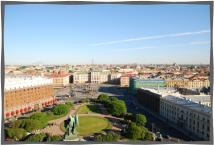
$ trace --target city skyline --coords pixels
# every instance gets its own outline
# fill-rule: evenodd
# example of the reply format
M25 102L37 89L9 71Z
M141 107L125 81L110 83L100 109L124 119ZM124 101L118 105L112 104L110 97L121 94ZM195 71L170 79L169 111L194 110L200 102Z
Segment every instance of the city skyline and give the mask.
M75 5L46 5L42 4L32 5L7 5L5 11L5 27L4 38L5 64L34 64L39 62L43 64L91 64L93 58L94 64L131 64L135 63L140 64L170 64L174 63L181 64L210 64L210 18L209 5L179 4L157 5L125 5L119 4L115 5L111 4Z

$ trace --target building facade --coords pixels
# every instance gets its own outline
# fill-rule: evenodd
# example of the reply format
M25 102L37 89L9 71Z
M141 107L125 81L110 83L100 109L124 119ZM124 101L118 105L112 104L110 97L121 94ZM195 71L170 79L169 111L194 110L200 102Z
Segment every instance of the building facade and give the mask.
M10 117L22 115L22 114L33 110L37 110L41 108L46 106L51 105L57 101L54 97L53 90L53 80L51 79L40 77L21 76L17 77L7 77L6 75L5 82L4 103L4 114L5 118L10 118Z
M153 112L158 114L159 112L159 108L161 95L159 94L153 93L152 91L144 89L138 89L136 93L136 96L139 102L144 106Z
M90 83L95 83L96 84L108 82L108 73L97 71L94 71L90 72Z
M77 72L73 74L73 82L74 84L89 83L90 79L90 77L89 73L85 72Z
M186 99L170 95L162 98L161 97L160 104L160 115L172 123L178 128L179 128L184 131L182 132L189 136L193 136L203 140L207 140L207 142L210 138L210 128L211 114L212 112L211 107L208 107L198 103L191 101L188 99Z
M129 87L129 81L130 77L127 75L122 75L120 79L120 86L123 87Z
M121 73L113 73L109 74L109 77L108 82L111 83L118 84L120 81Z
M56 88L61 88L69 85L69 74L68 74L61 70L57 71L53 71L52 77L53 79L53 87Z
M165 80L157 79L140 79L135 77L131 77L130 79L129 86L129 91L133 93L135 93L138 88L143 88L141 87L149 88L147 87L151 88L166 87L166 83Z
M182 79L178 80L167 80L166 82L166 86L169 87L179 87L193 89L199 89L205 87L209 87L210 85L210 81L208 80L195 80Z

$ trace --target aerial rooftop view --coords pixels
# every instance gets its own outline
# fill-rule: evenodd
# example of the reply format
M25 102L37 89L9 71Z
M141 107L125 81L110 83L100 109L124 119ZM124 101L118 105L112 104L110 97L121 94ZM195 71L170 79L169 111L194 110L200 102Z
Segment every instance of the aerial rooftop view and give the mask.
M95 143L177 143L186 143L204 141L204 144L209 143L213 137L212 130L212 111L210 63L211 36L210 19L210 3L198 4L118 4L93 4L81 5L43 4L23 4L5 5L4 28L4 72L3 123L3 132L4 142L11 143L36 143L40 142L47 143L62 142Z

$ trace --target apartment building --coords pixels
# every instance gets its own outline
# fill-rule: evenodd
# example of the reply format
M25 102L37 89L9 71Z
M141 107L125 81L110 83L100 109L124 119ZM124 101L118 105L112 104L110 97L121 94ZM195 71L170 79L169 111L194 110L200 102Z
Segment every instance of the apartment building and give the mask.
M41 108L52 104L56 102L57 101L54 97L53 90L53 80L48 78L41 77L23 76L8 76L6 75L5 79L4 100L4 114L5 118L10 118L10 117L22 115L22 114L33 110L37 110Z
M51 77L53 78L53 87L56 88L61 88L69 85L69 77L70 75L61 70L57 71L53 71L53 73Z

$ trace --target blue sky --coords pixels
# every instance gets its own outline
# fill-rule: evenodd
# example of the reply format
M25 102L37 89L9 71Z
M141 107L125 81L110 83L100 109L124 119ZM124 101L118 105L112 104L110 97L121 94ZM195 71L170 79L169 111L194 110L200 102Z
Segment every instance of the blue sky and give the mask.
M90 64L93 58L94 63L119 64L131 63L150 64L170 63L187 64L208 64L210 61L210 16L209 5L177 4L147 5L109 4L73 5L65 5L35 4L33 5L27 4L21 5L7 5L5 9L5 24L4 34L5 64L30 64L34 63L53 64Z

